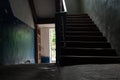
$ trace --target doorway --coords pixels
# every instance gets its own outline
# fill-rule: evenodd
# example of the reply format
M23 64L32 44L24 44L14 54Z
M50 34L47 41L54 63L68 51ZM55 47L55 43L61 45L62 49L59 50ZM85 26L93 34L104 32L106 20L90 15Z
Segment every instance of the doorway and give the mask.
M49 42L50 46L49 44L50 48L50 63L56 63L56 41L55 32L55 28L50 28L49 31Z
M39 51L41 56L40 57L42 58L38 58L41 60L38 60L42 62L40 63L56 63L56 45L55 41L56 43L55 32L55 24L40 24L39 23L38 28L40 31L40 40L37 42L41 42L39 43L40 45L40 47L38 51Z

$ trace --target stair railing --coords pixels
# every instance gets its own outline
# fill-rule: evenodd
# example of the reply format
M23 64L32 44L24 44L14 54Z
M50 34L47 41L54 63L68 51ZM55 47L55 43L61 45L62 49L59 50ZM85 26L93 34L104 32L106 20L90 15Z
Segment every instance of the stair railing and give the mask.
M61 46L65 47L65 41L64 43L65 39L65 27L66 19L67 9L65 0L61 0L60 3L60 11L56 13L56 28L55 26L56 32L56 62L58 66L60 63L59 64L61 52ZM61 45L61 41L63 41L63 45Z

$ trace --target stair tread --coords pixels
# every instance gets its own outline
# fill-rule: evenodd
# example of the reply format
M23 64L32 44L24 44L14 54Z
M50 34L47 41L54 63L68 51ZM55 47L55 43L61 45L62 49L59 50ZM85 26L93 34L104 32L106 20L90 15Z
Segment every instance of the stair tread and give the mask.
M94 47L99 48L111 48L111 47L110 43L106 42L105 42L91 41L92 42L88 41L61 41L61 45L62 47L64 42L66 45L66 47L73 47L86 48L96 48Z
M84 21L78 20L66 20L66 22L92 22L93 24L93 21L91 20L87 21L89 20L82 20Z
M90 31L92 32L93 31L99 31L99 29L97 28L92 27L94 28L90 27L92 28L89 27L85 27L81 26L83 27L69 27L65 28L66 33L68 31L87 31L85 32Z
M88 16L88 14L84 14L86 13L82 14L67 14L67 16L84 16L82 15L87 16Z
M83 37L85 36L81 37L83 36L79 37L80 36L75 37L69 36L65 36L64 40L69 41L84 41L97 42L107 42L106 38L99 36L101 37ZM63 40L63 37L61 37L61 40Z
M75 27L70 26L65 28L73 28L71 29L76 28L82 28L89 29L87 28L92 29L90 28L94 29L98 29L98 28L94 26L92 27L83 27L79 26L81 27L77 26L73 26Z
M78 35L83 34L93 35L97 34L98 35L102 35L103 37L103 34L101 32L97 31L67 31L65 32L66 36L68 33L69 35L73 34L77 35L78 33Z
M73 15L69 16L65 16L68 18L72 18L76 17L74 18L78 17L77 18L81 17L85 17L86 19L86 17L91 18L88 16L84 16L76 15Z
M88 24L67 24L64 26L69 27L77 27L75 28L80 27L92 27L90 28L95 27L97 26L93 24L92 25L90 24L86 25Z
M101 42L92 41L94 42L88 41L61 41L61 42L74 43L79 43L83 44L86 43L86 44L90 43L95 44L93 43L97 44L95 43L99 44L97 43L101 44L102 43L109 44L111 43L100 41Z
M65 38L67 38L68 41L71 37L71 39L75 38L74 39L76 38L76 41L78 38L78 40L82 39L80 40L84 39L88 39L88 38L92 40L93 39L97 40L98 39L105 39L103 40L107 41L105 37L103 36L92 36L82 35L84 36L80 35L66 35ZM68 38L69 38L69 39L68 40Z
M66 19L77 19L75 18L80 19L82 18L83 20L84 18L87 19L92 19L90 17L86 16L73 16L75 17L71 16L67 16Z
M76 56L66 55L62 55L59 57L67 57L71 58L69 57L80 58L119 58L120 60L120 57L118 56Z
M82 34L91 34L96 35L94 34L99 34L103 35L101 32L97 31L67 31L64 33L70 33L68 34L72 33L70 34L76 34L76 35L81 33Z
M73 35L69 34L71 35L68 34L64 37L84 37L97 38L106 38L104 36L100 35L77 35L71 34Z
M116 49L108 48L95 48L97 47L91 48L86 48L74 47L62 47L62 49L69 49L73 50L71 49L78 50L114 50Z
M103 34L99 31L67 31L65 32L74 33L100 33Z
M66 17L85 17L83 16L88 17L89 17L88 14L67 14Z
M65 28L87 28L98 29L94 24L92 25L70 25L68 24L67 26L67 23Z
M116 56L61 56L60 59L60 65L63 66L77 65L84 64L107 64L120 63L120 57Z
M68 23L70 24L66 24L66 26L73 25L85 25L89 26L90 25L94 25L95 27L95 24L90 24L92 23L88 24L72 24Z
M66 15L66 17L88 17L91 18L86 14L87 15L80 14L82 15Z
M81 21L77 20L78 21L74 20L76 21L72 20L67 20L66 22L67 24L71 23L75 23L73 24L78 23L93 23L94 25L93 21L84 21L86 20L83 21L79 20Z
M69 49L82 50L113 50L115 49L109 48L76 48L72 47L74 48L68 47L64 48L65 49Z
M74 55L79 56L77 55L82 56L117 56L117 55L114 49L106 48L108 49L100 48L92 48L94 49L90 48L63 48L61 49L62 53L61 55Z
M101 32L97 31L66 31L65 33L73 34L77 35L78 33L78 35L82 34L86 34L91 35L89 34L97 35L95 34L99 35L103 35Z
M66 19L90 19L90 17L83 16L79 16L78 18L78 16L74 17L68 17L70 16L66 17Z
M66 30L68 31L72 30L70 31L99 31L99 29L98 28L90 27L92 28L88 27L67 27Z
M116 53L114 49L108 48L77 48L71 47L73 48L69 47L65 47L64 49L64 47L60 50L65 51L67 51L67 53L73 53L73 52L77 53L75 52L80 53L84 53L84 55L86 51L88 54L95 52L94 53L102 53L100 52L104 53L107 52L111 53ZM97 51L98 52L96 52L96 51ZM107 54L108 54L109 53L107 53ZM117 54L115 54L115 55L116 55Z
M74 36L74 35L78 36L76 35L81 36L98 36L103 37L103 35L98 33L99 34L94 34L90 33L92 34L86 33L64 33L69 36Z
M80 35L67 35L64 37L84 37L97 38L106 38L103 36L88 36L86 35L87 36L82 35L84 36Z

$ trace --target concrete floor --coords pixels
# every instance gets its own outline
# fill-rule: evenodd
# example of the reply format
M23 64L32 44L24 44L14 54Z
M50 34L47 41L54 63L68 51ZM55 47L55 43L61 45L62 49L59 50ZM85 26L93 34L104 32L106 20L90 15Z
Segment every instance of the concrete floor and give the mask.
M53 64L52 65L50 64L51 65L47 64L43 64L41 65L13 65L9 66L11 65L7 66L0 66L0 80L58 80L59 78L58 79L59 75L58 77L58 71L57 67Z
M120 80L120 64L107 64L99 65L95 64L97 65L83 65L73 66L65 67L61 68L61 74L62 80Z
M95 64L81 65L72 66L60 67L59 68L57 67L53 64L44 64L40 65L14 65L4 66L0 66L0 80L120 80L120 64L103 64L99 65Z

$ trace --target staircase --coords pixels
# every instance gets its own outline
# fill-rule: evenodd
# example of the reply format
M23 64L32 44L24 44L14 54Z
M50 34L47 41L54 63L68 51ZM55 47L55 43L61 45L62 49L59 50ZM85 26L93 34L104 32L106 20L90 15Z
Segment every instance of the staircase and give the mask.
M102 34L97 27L90 18L87 14L68 14L66 18L66 22L64 30L64 33L62 29L61 32L64 34L61 37L61 50L60 61L60 65L69 65L86 64L99 64L114 63L118 63L120 58L119 58L114 49L112 49L110 43L108 43L106 39Z

